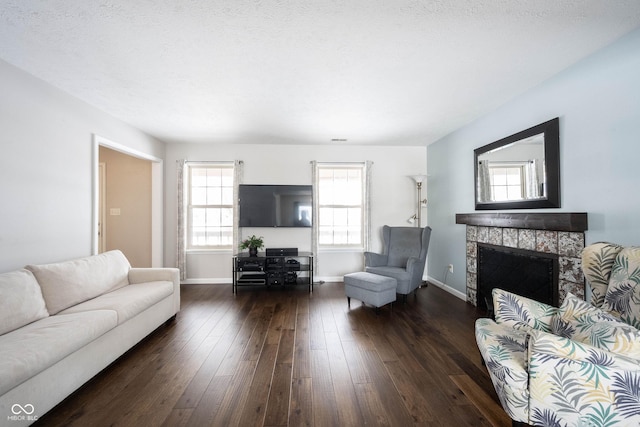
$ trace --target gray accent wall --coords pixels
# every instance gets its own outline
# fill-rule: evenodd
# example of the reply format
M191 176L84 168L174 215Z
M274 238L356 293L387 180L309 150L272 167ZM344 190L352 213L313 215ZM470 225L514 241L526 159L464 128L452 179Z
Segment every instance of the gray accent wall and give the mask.
M602 240L627 245L640 245L640 197L636 196L640 181L640 30L636 30L499 108L492 113L464 127L427 147L429 218L428 223L433 229L428 262L429 276L444 285L451 291L463 297L465 292L465 226L455 224L455 213L474 213L473 150L487 144L555 117L560 117L561 209L536 210L542 212L588 212L589 228L586 233L586 245ZM454 274L446 272L448 264L454 264Z

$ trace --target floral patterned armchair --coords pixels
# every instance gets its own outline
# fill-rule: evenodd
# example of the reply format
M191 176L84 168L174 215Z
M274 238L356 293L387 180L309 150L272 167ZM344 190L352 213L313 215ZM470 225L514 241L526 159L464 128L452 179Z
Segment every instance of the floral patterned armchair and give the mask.
M476 341L502 405L515 425L526 424L538 426L640 426L640 299L640 248L619 246L607 243L596 243L583 250L583 270L591 289L591 305L569 293L559 308L554 307L498 289L493 290L495 320L481 318L476 321Z

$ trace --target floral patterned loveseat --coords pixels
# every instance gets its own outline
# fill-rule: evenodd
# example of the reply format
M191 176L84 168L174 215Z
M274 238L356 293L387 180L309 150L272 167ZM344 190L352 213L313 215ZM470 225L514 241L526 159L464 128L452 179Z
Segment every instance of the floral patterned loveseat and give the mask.
M522 423L538 426L640 426L640 310L640 247L623 247L608 243L597 243L584 248L582 267L591 289L591 305L569 293L558 309L499 289L493 289L495 320L481 318L476 321L476 341L502 405L515 425Z

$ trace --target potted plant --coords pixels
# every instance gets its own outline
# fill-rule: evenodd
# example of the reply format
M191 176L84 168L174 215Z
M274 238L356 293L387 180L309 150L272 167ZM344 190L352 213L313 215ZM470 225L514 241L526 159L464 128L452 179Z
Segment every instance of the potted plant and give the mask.
M240 249L249 249L250 256L257 256L258 249L262 248L264 245L262 236L258 237L254 235L252 235L241 242Z

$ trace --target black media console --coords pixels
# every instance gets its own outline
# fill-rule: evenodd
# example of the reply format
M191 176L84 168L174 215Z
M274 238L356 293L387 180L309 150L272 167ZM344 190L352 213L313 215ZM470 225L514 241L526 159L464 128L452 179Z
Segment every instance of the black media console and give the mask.
M233 294L237 293L238 286L249 285L279 286L304 284L309 286L309 291L313 293L313 254L306 252L299 252L295 251L295 255L286 255L294 253L286 250L276 252L269 250L266 253L251 257L248 253L240 253L233 256Z

